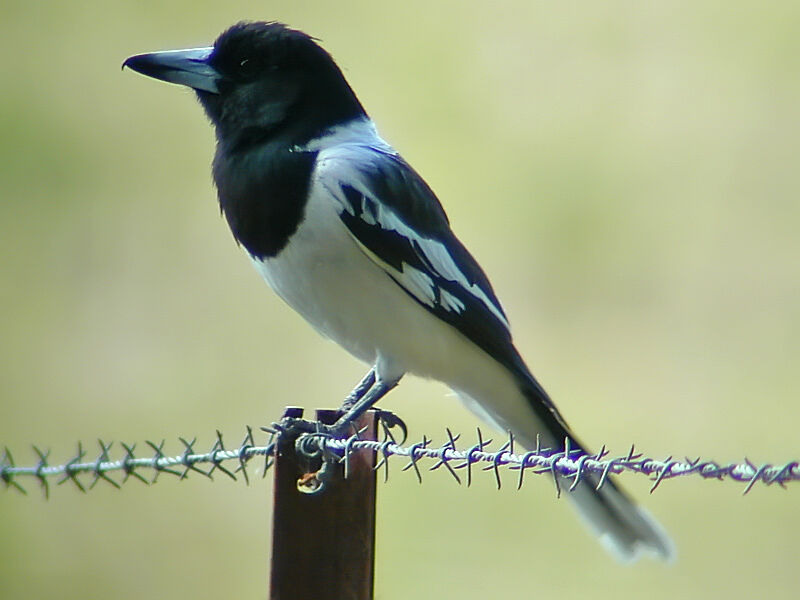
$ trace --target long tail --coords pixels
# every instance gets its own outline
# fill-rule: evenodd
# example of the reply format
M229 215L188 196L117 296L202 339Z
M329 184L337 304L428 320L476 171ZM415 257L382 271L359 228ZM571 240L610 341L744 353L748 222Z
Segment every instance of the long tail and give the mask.
M635 560L643 552L665 560L671 560L674 556L674 548L668 536L656 521L608 477L599 490L595 488L600 480L598 475L590 474L571 492L566 492L584 521L606 547L621 561L628 562ZM512 431L524 446L531 448L536 446L537 432L542 442L559 449L563 449L565 440L568 436L572 448L579 447L586 452L584 447L571 432L543 389L532 377L523 383L522 390L535 415L535 424L512 423ZM567 479L561 487L568 489L571 482Z

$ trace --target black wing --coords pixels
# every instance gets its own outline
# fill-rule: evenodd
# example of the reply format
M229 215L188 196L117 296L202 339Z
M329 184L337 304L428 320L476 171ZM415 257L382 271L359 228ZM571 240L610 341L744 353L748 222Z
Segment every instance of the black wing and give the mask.
M317 172L317 179L335 199L341 220L366 254L418 303L444 321L450 324L491 356L525 379L532 378L512 342L507 318L486 276L476 261L450 230L448 219L436 196L419 175L399 155L364 146L340 152L340 156L321 159Z

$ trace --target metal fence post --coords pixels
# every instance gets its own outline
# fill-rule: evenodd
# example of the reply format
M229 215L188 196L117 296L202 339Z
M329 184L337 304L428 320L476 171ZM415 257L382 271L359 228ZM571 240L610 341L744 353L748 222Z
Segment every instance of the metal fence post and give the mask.
M319 469L320 462L297 457L292 440L278 450L275 462L273 525L270 586L270 600L369 600L373 598L375 528L376 475L374 471L375 454L367 451L356 452L351 456L348 479L344 479L343 465L337 465L334 474L323 491L317 494L304 493L298 490L298 478ZM368 427L359 437L375 440L377 419L375 412L370 411L360 419L359 428ZM318 410L316 419L329 424L334 423L340 413L333 410ZM302 417L303 408L287 408L285 416Z

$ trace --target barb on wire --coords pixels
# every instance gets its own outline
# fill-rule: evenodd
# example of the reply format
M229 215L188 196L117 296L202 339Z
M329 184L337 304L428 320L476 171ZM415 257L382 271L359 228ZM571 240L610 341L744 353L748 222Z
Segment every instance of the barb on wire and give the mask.
M32 447L39 460L35 466L17 466L9 449L5 448L0 461L0 479L8 489L12 487L23 494L27 493L19 479L27 477L36 479L47 498L50 492L49 480L58 476L57 485L70 481L82 492L93 489L98 481L104 481L118 489L132 477L146 484L155 483L162 473L173 475L180 480L186 479L191 471L213 479L213 471L218 470L235 480L239 472L249 484L248 462L256 456L265 456L265 472L271 464L270 457L274 454L275 440L271 438L262 446L255 445L251 428L247 426L247 434L238 448L229 450L224 447L221 433L217 431L214 443L208 452L196 451L196 437L190 441L184 438L178 438L183 447L183 453L170 457L164 452L165 441L158 442L146 441L151 456L137 456L135 444L120 443L123 453L122 457L115 460L110 457L113 445L98 439L99 453L95 460L85 461L86 452L80 442L75 455L62 464L52 466L49 462L50 451L43 451L37 446ZM238 460L238 465L233 472L221 464L230 460ZM87 487L78 477L89 473L93 478ZM123 475L119 482L107 474L116 471L121 471ZM148 479L141 474L146 468L153 471L152 479ZM210 470L206 471L200 468L200 464L211 464Z
M461 485L462 479L456 471L466 470L466 486L471 485L475 468L492 471L497 488L502 486L501 469L517 470L517 488L522 487L526 474L546 474L554 480L557 494L573 491L580 483L601 488L612 474L631 472L651 478L653 492L666 480L689 475L718 480L728 479L745 484L744 495L759 482L768 485L800 481L800 462L792 461L781 464L766 463L758 465L746 459L738 463L720 463L699 458L678 460L670 456L663 459L648 457L632 448L625 454L613 457L604 445L597 454L586 454L566 440L562 450L543 447L539 439L534 449L521 453L515 452L515 440L511 435L494 450L489 449L493 440L486 440L478 429L476 444L456 447L461 438L447 429L447 440L438 446L427 436L417 443L404 445L385 433L381 441L362 439L358 432L347 438L317 433L304 433L298 436L294 444L295 451L309 457L322 457L325 473L331 474L334 463L343 463L347 473L351 454L361 451L374 452L380 457L374 469L384 468L384 480L388 480L390 457L399 456L409 460L402 470L413 470L419 483L423 481L423 470L436 471L443 467ZM207 452L197 451L197 439L178 438L183 452L170 456L164 451L165 442L146 441L147 457L137 453L135 444L120 443L122 458L112 459L113 444L98 440L98 455L90 461L82 444L78 444L77 452L62 464L50 464L50 452L33 445L36 458L33 466L18 466L10 450L5 447L0 458L0 481L23 494L27 493L22 481L26 478L37 481L46 497L50 494L50 479L56 478L58 486L69 481L82 492L93 489L100 480L118 488L132 477L146 484L154 483L162 473L172 475L182 481L192 472L212 479L216 470L236 481L238 473L249 483L248 463L257 456L264 456L263 474L273 465L276 448L282 434L281 430L262 428L272 434L263 445L256 445L252 428L247 427L244 439L235 450L225 448L222 434L217 430L213 444ZM120 470L122 478L112 478L109 473ZM235 468L226 468L223 463L235 461ZM145 469L153 471L150 478L144 476ZM90 481L80 481L81 476L91 477Z
M391 456L401 456L410 460L403 470L413 469L418 481L422 482L421 460L431 459L435 461L427 470L434 471L444 466L459 485L462 481L455 470L467 469L466 486L472 483L473 465L483 464L483 470L493 471L498 489L502 486L501 467L519 471L517 488L522 487L525 473L548 474L553 478L558 496L562 493L562 484L568 484L566 491L571 492L581 483L600 489L612 474L630 472L649 477L653 482L651 494L666 480L691 475L718 480L728 479L747 484L742 494L747 494L758 481L766 485L777 484L785 488L785 483L800 481L800 461L791 461L781 464L765 463L757 466L747 459L743 462L721 463L711 460L692 459L676 460L671 456L664 459L650 458L632 448L625 455L613 457L604 445L597 454L587 454L578 448L571 447L571 440L566 438L563 451L542 447L538 440L535 450L520 454L514 452L515 440L511 434L497 450L488 450L492 440L484 440L481 431L477 430L477 443L465 449L457 450L456 443L460 437L447 429L448 441L436 447L429 438L423 437L421 442L405 446L387 440L379 441L358 439L354 436L344 439L308 434L301 435L297 445L304 453L331 456L344 461L350 453L365 450L381 455L375 470L384 467L388 479L388 461Z

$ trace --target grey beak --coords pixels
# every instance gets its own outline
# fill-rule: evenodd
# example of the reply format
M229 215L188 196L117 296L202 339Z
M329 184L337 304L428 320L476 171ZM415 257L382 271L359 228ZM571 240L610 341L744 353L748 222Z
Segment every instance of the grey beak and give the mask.
M220 93L216 83L222 76L207 62L214 48L212 47L157 52L137 55L128 58L123 64L123 68L128 67L135 71L147 76L168 82L187 86L191 88L215 94Z

